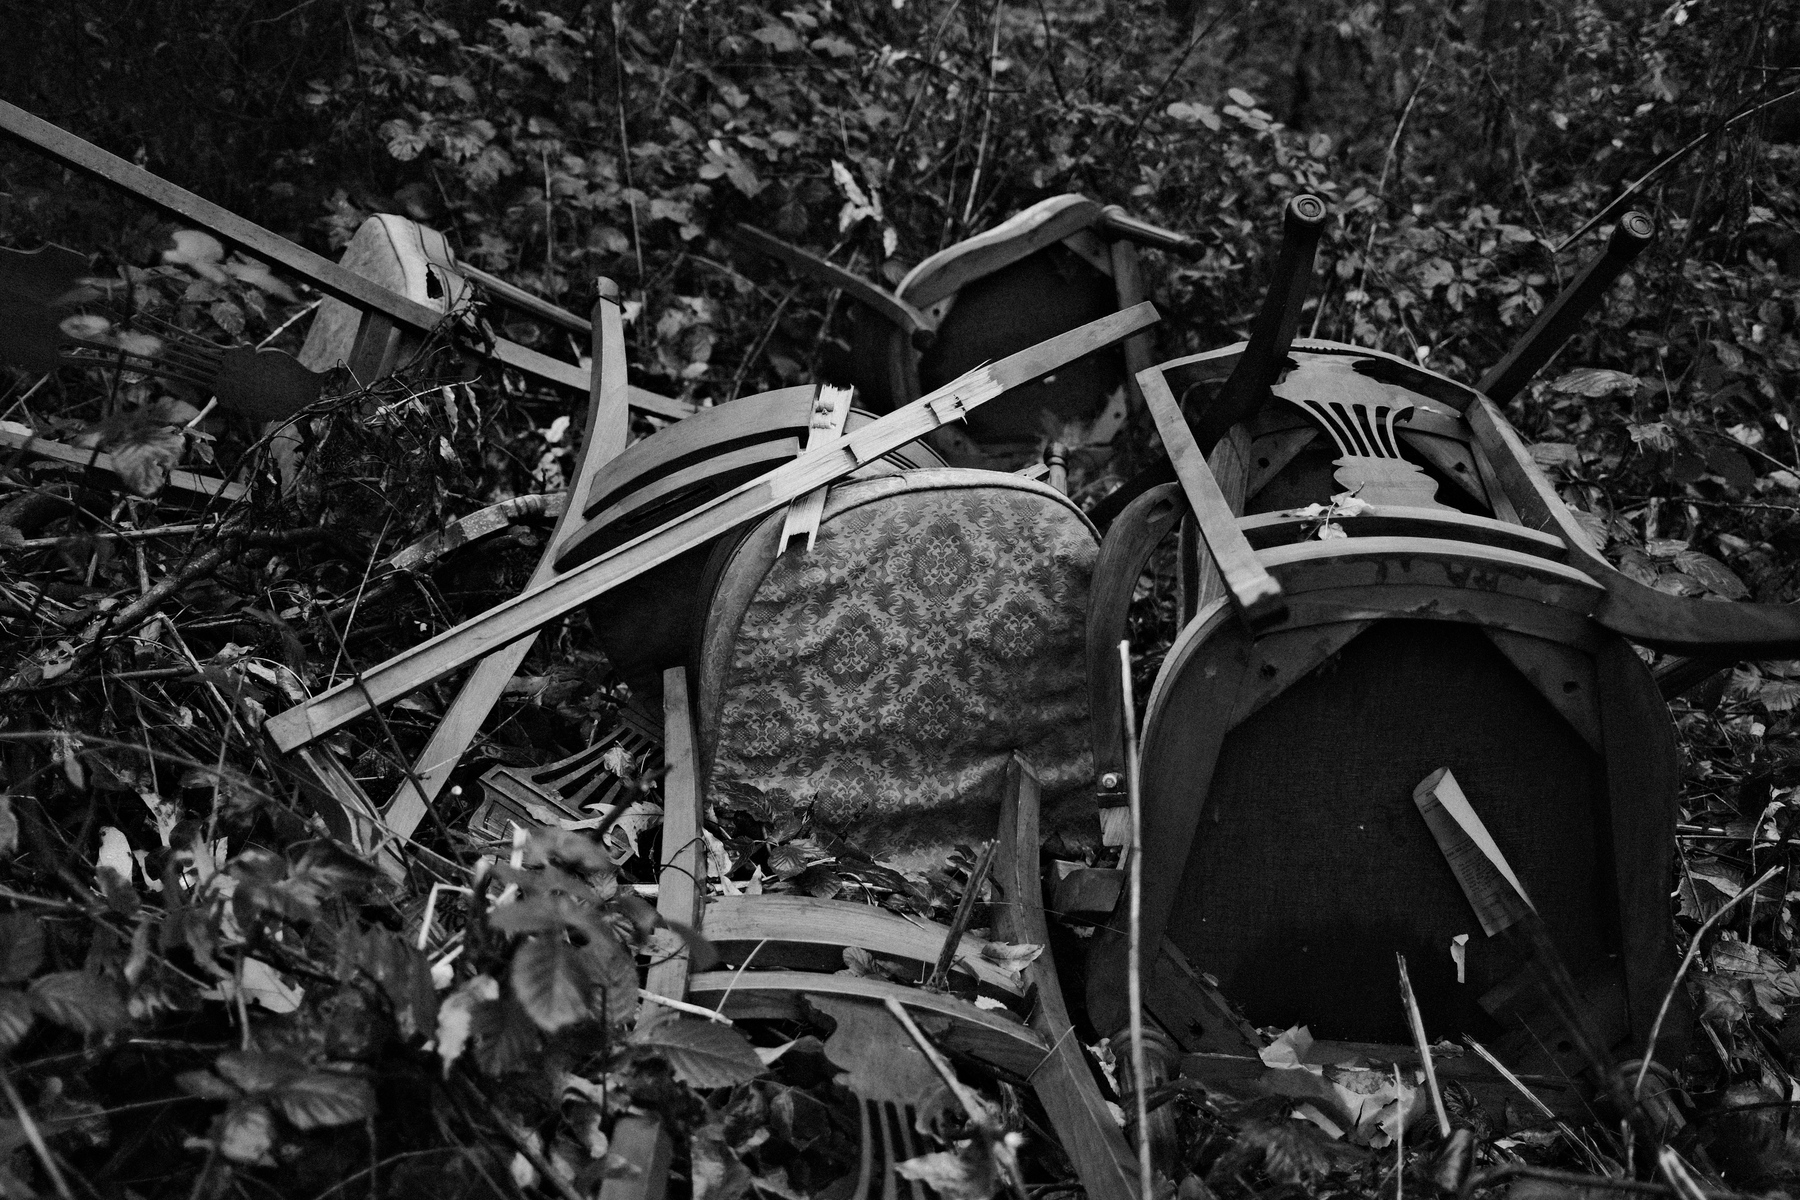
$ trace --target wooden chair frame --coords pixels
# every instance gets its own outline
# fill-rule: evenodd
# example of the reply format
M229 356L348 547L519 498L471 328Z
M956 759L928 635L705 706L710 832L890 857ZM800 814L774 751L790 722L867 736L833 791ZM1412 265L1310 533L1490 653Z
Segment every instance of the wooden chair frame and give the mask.
M1137 248L1140 244L1185 253L1199 247L1195 239L1133 219L1118 205L1103 206L1080 195L1062 195L1043 200L987 231L941 250L917 264L891 292L829 261L748 225L738 226L738 240L825 284L840 290L887 325L886 358L889 392L903 404L919 396L918 353L929 347L962 288L1060 242L1113 282L1119 308L1128 308L1146 298ZM1150 364L1153 343L1147 335L1125 340L1127 386L1131 402L1138 405L1136 374Z
M1241 516L1247 501L1322 432L1295 404L1264 404L1202 456L1176 403L1176 393L1227 378L1245 346L1167 361L1139 376L1179 480L1151 488L1123 510L1102 547L1091 604L1089 654L1096 771L1104 803L1119 803L1124 770L1116 648L1124 632L1131 589L1158 543L1184 521L1196 553L1178 606L1184 623L1157 676L1145 720L1143 937L1156 946L1168 928L1180 876L1198 832L1207 780L1193 778L1194 763L1213 763L1226 734L1380 620L1403 619L1475 623L1604 763L1625 994L1625 1033L1641 1044L1672 977L1675 950L1665 910L1679 779L1673 736L1657 687L1628 642L1685 653L1788 656L1800 649L1800 611L1784 606L1700 602L1664 595L1621 575L1595 548L1489 397L1396 357L1337 343L1299 340L1290 356L1300 367L1275 387L1276 395L1298 400L1331 376L1306 366L1351 360L1383 382L1408 391L1416 411L1397 427L1401 442L1489 516L1437 508L1381 506L1333 518L1347 538L1302 541L1317 520L1294 511ZM1157 802L1174 783L1154 778L1157 744L1172 738L1183 744L1182 805ZM1189 1045L1189 1069L1253 1075L1241 1052ZM1583 1064L1567 1055L1556 1066L1574 1076Z
M955 958L958 969L973 975L984 992L1028 1004L1028 1021L1006 1011L981 1009L959 998L887 980L798 970L720 970L692 973L685 950L651 966L646 989L658 995L713 1006L730 1019L802 1019L806 995L824 995L880 1001L892 998L939 1021L942 1048L974 1059L1037 1093L1090 1195L1098 1200L1135 1200L1135 1160L1102 1097L1094 1073L1073 1033L1051 956L1042 954L1016 978L983 960L979 939L964 935ZM673 667L664 674L665 755L663 857L657 908L663 919L696 928L715 943L796 943L852 947L930 967L948 940L948 929L853 902L786 896L704 898L698 883L706 877L701 780L695 724L685 670ZM1048 942L1038 863L1038 782L1028 763L1015 756L1008 770L996 851L996 937L1011 941ZM653 1200L663 1186L655 1173L668 1157L667 1135L654 1117L625 1117L614 1139L615 1148L635 1147L641 1175L604 1184L603 1200Z

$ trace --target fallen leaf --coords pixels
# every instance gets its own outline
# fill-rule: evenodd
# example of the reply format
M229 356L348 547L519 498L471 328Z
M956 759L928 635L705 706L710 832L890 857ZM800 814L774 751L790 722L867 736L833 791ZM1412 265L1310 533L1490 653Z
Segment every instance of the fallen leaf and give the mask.
M1621 371L1597 368L1582 368L1568 372L1554 380L1550 386L1553 391L1593 398L1599 398L1611 395L1634 395L1641 385L1641 381L1635 376Z

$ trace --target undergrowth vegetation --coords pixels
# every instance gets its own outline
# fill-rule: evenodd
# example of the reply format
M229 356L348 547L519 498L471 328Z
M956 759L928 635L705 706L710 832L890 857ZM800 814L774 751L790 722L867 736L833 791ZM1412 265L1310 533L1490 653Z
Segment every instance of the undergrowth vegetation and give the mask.
M0 95L324 252L337 252L369 213L398 212L445 231L463 259L579 311L601 275L622 286L634 384L708 403L848 372L851 317L841 299L733 248L724 231L747 220L890 285L914 262L1049 195L1077 191L1201 239L1193 257L1146 254L1163 358L1242 338L1268 276L1282 202L1303 189L1326 198L1333 215L1302 332L1388 350L1472 383L1597 248L1606 226L1565 244L1633 180L1661 235L1510 416L1586 527L1626 573L1674 594L1780 602L1800 599L1800 113L1795 26L1770 0L1175 3L1160 9L1105 0L795 0L790 6L422 0L332 3L70 0L10 29ZM816 1028L775 1022L746 1031L639 1001L639 967L688 946L642 896L660 856L658 778L639 760L614 763L638 799L611 829L536 834L494 858L465 831L488 767L544 764L591 743L632 700L578 619L546 632L415 847L433 855L399 883L340 845L326 805L257 734L261 719L520 590L538 554L540 526L415 572L384 569L392 555L484 503L559 489L572 461L571 399L464 366L492 328L564 358L589 352L568 337L492 311L458 314L402 372L369 388L335 387L309 417L304 471L284 480L278 446L190 390L108 369L0 374L0 418L118 459L119 486L19 454L0 459L0 1192L63 1197L587 1195L628 1169L610 1147L623 1116L655 1113L678 1135L674 1185L701 1200L846 1196L857 1161L856 1113ZM1736 1187L1788 1186L1800 1167L1786 1112L1800 1073L1800 931L1779 881L1733 911L1691 975L1705 1034L1684 1070L1703 1141ZM1741 664L1675 706L1685 754L1681 887L1670 908L1684 942L1800 837L1800 662ZM0 155L0 245L76 247L132 310L216 342L297 347L312 296L250 264L171 239L174 227L9 145ZM1241 1109L1192 1089L1171 1096L1187 1137L1180 1196L1372 1195L1433 1187L1430 1154L1334 1141L1267 1108ZM726 816L706 831L708 877L718 889L850 896L940 921L956 909L974 854L908 876L800 814L776 826ZM996 1112L946 1124L929 1179L950 1200L998 1190L983 1120L1021 1131L1031 1196L1074 1188L1041 1114L1005 1080L979 1079ZM338 735L332 746L377 800L392 795L453 693L440 685ZM1571 1138L1458 1106L1486 1156L1591 1170L1627 1156L1612 1129ZM1095 500L1142 461L1149 433L1131 429L1116 446L1074 448L1076 495ZM1146 681L1171 633L1166 588L1154 588L1133 631ZM243 501L190 501L163 482L185 468L246 483Z

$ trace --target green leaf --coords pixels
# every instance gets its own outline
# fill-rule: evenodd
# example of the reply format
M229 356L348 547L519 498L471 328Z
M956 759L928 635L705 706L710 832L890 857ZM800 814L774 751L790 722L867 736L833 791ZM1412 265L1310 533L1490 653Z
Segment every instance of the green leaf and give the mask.
M1597 368L1583 368L1568 372L1558 378L1550 385L1553 391L1593 398L1599 398L1611 395L1633 396L1642 384L1636 376L1621 371Z
M117 1032L130 1024L130 1016L123 996L114 982L85 969L47 974L34 981L29 990L31 1005L41 1016L85 1035Z
M233 1051L221 1055L215 1062L215 1068L221 1076L247 1093L258 1094L272 1091L306 1075L309 1069L304 1061L293 1055L256 1051Z
M349 1124L373 1115L377 1109L374 1088L366 1079L321 1070L283 1085L268 1097L290 1123L301 1130Z
M178 1087L192 1095L209 1100L229 1102L243 1096L242 1091L210 1071L192 1070L177 1074L175 1081Z
M513 993L521 1006L540 1029L550 1033L590 1018L587 1001L589 984L582 953L559 934L535 935L519 947L511 963L510 978Z
M675 1019L662 1021L633 1033L632 1042L665 1058L678 1078L693 1087L704 1089L732 1086L760 1076L766 1069L745 1036L733 1027L710 1021Z
M983 1146L972 1140L960 1149L934 1152L899 1162L893 1168L903 1178L924 1184L945 1200L989 1200L1000 1189L1002 1181L993 1157Z
M802 46L801 40L793 30L779 22L771 21L751 35L776 53L785 53L799 50Z
M348 926L339 938L339 977L347 981L355 974L361 974L377 982L389 1000L399 1033L406 1039L427 1035L436 1025L438 1003L427 957L409 942L383 929L373 928L360 934L354 926Z
M590 934L588 942L582 949L582 960L590 982L590 1007L595 1015L608 1024L619 1024L634 1016L638 1007L638 976L635 958L621 947L612 936Z
M20 983L31 977L42 964L44 948L44 926L42 921L23 913L0 914L0 983Z
M114 439L109 448L117 474L130 490L142 497L155 496L167 483L170 471L179 461L185 442L181 432L173 427L144 425Z
M1740 600L1749 597L1749 590L1735 573L1718 560L1698 551L1685 550L1677 553L1675 557L1676 566L1684 573L1698 580L1711 592L1731 600Z
M275 1129L272 1114L263 1104L243 1104L228 1110L222 1119L218 1142L220 1153L230 1160L251 1165L275 1165L269 1153L274 1144Z
M7 1050L19 1043L29 1031L34 1019L32 1007L23 993L10 989L0 991L0 1051Z

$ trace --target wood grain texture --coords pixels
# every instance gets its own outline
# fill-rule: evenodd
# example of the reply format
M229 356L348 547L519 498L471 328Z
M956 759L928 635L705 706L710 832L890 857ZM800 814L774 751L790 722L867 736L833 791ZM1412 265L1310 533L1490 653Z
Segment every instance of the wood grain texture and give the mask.
M776 508L797 496L842 477L1007 390L1116 342L1157 320L1154 308L1147 303L1067 332L979 370L864 427L817 454L805 456L607 554L543 584L365 672L360 680L347 682L268 720L267 729L285 751L315 741L380 704L385 704L512 643L623 582Z
M536 630L483 658L460 689L390 803L384 818L388 828L401 837L410 837L450 777L534 643ZM597 470L624 449L629 430L624 334L616 287L602 280L602 290L610 289L611 297L596 300L593 315L595 369L579 456L572 481L571 494L583 494ZM564 504L527 586L542 584L555 576L557 556L579 524L572 505Z
M1042 904L1039 864L1039 781L1027 763L1016 754L1009 764L1002 797L999 844L993 878L1000 895L994 918L997 935L1010 942L1045 946L1045 952L1025 968L1024 975L1035 1001L1030 1024L1051 1050L1030 1080L1076 1170L1090 1200L1137 1200L1137 1161L1106 1105L1080 1042L1075 1038L1054 961L1048 950L1050 935Z
M773 941L863 948L873 953L935 964L949 931L935 922L915 921L873 905L796 895L715 896L706 903L704 918L705 935L715 943ZM955 964L993 990L1016 996L1023 991L1019 978L983 958L984 940L965 933L959 944Z

